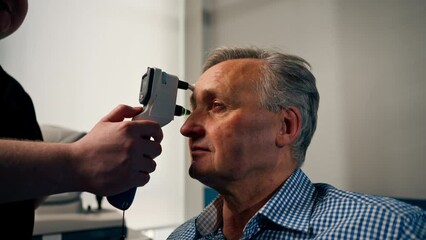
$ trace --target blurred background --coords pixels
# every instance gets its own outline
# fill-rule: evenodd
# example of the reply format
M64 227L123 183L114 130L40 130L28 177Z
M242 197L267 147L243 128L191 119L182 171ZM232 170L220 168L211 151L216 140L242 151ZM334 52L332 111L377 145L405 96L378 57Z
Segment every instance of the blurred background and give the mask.
M276 48L305 58L312 66L321 98L317 131L309 149L303 169L313 182L327 182L341 189L385 196L426 199L426 101L425 97L426 83L426 2L422 0L206 0L123 0L119 1L105 0L29 0L29 10L26 20L18 31L0 42L0 63L7 73L15 77L32 97L40 124L53 124L81 131L89 131L92 126L118 104L139 105L138 98L141 77L148 67L158 67L189 82L195 82L200 74L203 62L209 50L221 46L252 46ZM158 159L157 171L151 175L150 184L138 189L134 204L126 213L126 222L130 228L144 231L154 239L162 239L176 226L199 213L204 206L204 186L188 177L187 172L189 161L185 139L178 131L185 118L177 118L164 128L163 154ZM180 91L177 101L184 106L188 106L186 93ZM85 206L93 204L94 196L82 193ZM113 208L104 201L105 208Z

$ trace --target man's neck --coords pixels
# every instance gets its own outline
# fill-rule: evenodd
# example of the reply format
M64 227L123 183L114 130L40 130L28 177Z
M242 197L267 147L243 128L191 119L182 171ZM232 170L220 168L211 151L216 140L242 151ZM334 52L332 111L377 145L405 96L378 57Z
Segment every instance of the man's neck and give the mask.
M223 222L223 233L226 237L227 240L240 239L243 235L243 231L247 223L263 205L267 202L269 198L245 207L241 206L237 207L234 206L230 206L224 198L223 211L223 216L222 214Z
M237 187L238 190L232 194L223 194L223 207L222 211L223 225L223 232L228 240L235 239L240 239L243 234L243 231L247 223L270 199L288 178L292 172L287 173L289 174L283 174L282 177L275 180L269 179L272 181L265 181L264 184L258 182L258 184L252 185L245 184L248 188L243 186Z

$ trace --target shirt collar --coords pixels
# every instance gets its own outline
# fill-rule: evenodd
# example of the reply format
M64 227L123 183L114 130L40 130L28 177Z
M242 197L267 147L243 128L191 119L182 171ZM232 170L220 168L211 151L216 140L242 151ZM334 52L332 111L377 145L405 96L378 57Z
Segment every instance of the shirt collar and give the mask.
M309 225L312 209L314 202L314 195L315 189L312 183L301 169L297 169L286 181L274 195L259 211L256 215L262 215L274 223L281 226L299 231L307 232L309 229ZM223 200L221 196L218 196L212 203L208 205L196 219L195 222L197 231L202 237L217 230L222 224L222 212Z
M208 234L217 230L222 224L222 216L223 198L219 195L212 203L208 205L196 219L195 222L197 232L202 236L204 236Z
M314 196L315 188L309 179L300 168L292 174L273 197L259 210L258 214L260 214L276 224L281 226L299 231L308 232L312 209L314 204Z

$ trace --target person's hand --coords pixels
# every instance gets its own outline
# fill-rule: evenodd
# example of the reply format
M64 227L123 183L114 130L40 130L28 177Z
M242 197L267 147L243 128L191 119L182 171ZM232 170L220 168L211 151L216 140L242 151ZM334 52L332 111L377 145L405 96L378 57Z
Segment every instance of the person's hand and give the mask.
M71 166L73 167L76 174L76 179L79 189L99 195L104 196L109 196L123 192L131 188L145 185L150 179L149 173L152 173L156 167L156 163L152 160L161 153L162 149L160 144L164 135L158 123L146 120L123 121L127 118L132 118L142 111L142 107L132 107L125 105L120 105L97 123L93 129L84 137L73 144L73 153Z

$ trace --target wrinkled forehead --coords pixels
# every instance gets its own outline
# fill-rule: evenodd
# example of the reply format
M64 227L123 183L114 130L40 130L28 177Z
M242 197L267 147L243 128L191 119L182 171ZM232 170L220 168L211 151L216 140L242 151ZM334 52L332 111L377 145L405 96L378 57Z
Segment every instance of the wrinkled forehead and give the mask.
M206 70L200 77L195 84L195 89L192 98L195 98L196 95L204 92L213 93L222 96L233 96L237 97L242 94L256 94L256 83L260 80L262 72L263 61L256 59L236 59L232 60L228 60L217 64Z
M261 71L263 64L263 60L244 58L246 59L238 59L228 60L217 64L206 70L200 77L196 83L196 86L211 85L216 85L223 86L229 89L245 87L250 87L254 85L256 80L258 82L261 76Z

